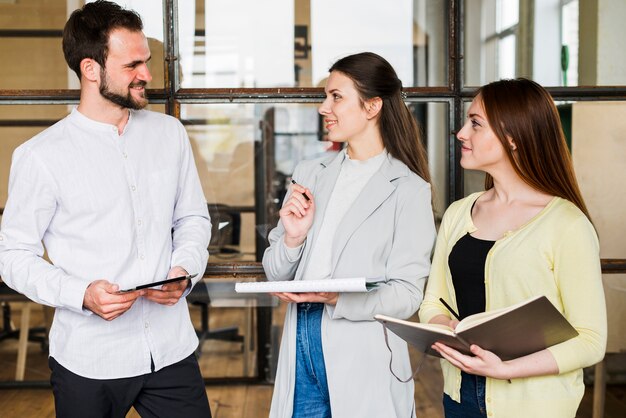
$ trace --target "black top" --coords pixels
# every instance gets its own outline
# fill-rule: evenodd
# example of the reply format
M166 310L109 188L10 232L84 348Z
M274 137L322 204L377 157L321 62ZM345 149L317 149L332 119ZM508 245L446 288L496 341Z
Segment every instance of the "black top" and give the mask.
M485 311L485 268L486 258L488 253L495 243L495 241L488 241L475 238L468 233L456 242L449 256L448 263L451 273L453 285L455 290L458 312L461 319L473 314Z

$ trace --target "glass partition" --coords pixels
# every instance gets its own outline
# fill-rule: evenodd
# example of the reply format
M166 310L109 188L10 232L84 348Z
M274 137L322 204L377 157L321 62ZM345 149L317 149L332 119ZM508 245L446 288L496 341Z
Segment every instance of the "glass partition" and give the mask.
M626 3L621 0L545 0L532 2L524 0L464 0L464 59L465 85L478 86L501 78L528 77L545 86L595 86L622 85L626 83L626 54L621 53L625 33L623 23L626 18Z
M202 184L214 218L214 235L212 242L211 262L230 260L253 260L260 249L255 246L265 244L268 231L276 225L278 212L296 164L302 160L336 153L342 148L342 144L327 141L317 109L318 104L182 104L181 117L191 139ZM422 127L427 147L435 194L435 204L439 214L445 209L445 198L448 166L447 137L448 103L409 103L412 112ZM255 209L261 203L265 203L266 217L262 220L255 220ZM256 202L257 190L267 186L266 202Z
M403 0L393 2L394 6L375 0L350 0L338 2L331 0L269 0L261 2L253 0L235 0L226 2L214 0L178 1L179 19L179 37L183 88L319 87L325 78L330 65L340 57L357 52L372 51L380 54L389 60L397 71L405 87L418 86L447 86L447 2L442 0Z
M62 30L69 15L75 8L82 7L85 1L60 1L0 2L0 55L3 59L0 68L0 90L78 89L79 81L75 73L67 67L62 50ZM148 38L153 59L148 63L153 79L148 88L160 88L164 87L163 40L163 8L160 2L134 1L118 1L121 5L133 8L141 15L144 22L144 32Z

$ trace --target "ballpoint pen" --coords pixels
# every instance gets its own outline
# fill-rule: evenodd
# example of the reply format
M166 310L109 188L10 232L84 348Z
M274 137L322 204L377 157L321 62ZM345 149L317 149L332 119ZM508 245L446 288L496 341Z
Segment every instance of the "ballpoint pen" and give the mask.
M444 305L455 318L460 321L461 319L457 313L454 310L443 298L439 298L440 302Z
M461 319L459 316L453 309L443 298L439 298L440 302L444 305L455 318L460 321ZM456 337L469 347L472 345L468 343L468 342L464 340L459 336L457 335ZM507 383L512 383L511 379L507 379Z
M305 193L301 193L306 200L309 201L310 201L310 199ZM291 183L294 184L299 184L293 179L291 179Z

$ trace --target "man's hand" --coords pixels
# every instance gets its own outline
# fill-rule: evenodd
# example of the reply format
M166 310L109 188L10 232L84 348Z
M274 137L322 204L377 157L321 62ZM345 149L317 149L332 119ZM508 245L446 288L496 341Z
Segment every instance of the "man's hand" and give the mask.
M175 305L179 300L184 292L190 284L191 280L184 280L165 284L159 289L145 289L144 297L149 300L156 303L169 306ZM175 265L169 272L167 277L170 278L178 277L188 275L187 271L181 267Z
M106 320L110 321L118 317L131 308L136 299L143 295L143 290L122 293L118 293L120 287L105 280L97 280L89 284L85 292L83 303L83 307Z

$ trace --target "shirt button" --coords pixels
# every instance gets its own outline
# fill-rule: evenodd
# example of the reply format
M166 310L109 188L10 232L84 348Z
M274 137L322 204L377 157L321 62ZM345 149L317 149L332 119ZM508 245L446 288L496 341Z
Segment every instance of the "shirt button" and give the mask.
M131 189L132 191L136 191L136 187L133 185L132 184Z
M0 241L4 241L2 240L4 239L2 235L0 235Z
M149 324L147 321L144 326L145 326L146 329L149 328Z
M489 397L485 400L487 400L487 402L491 402L491 398Z
M142 221L140 218L137 222L137 223L140 227L142 225Z
M140 254L139 258L142 260L145 258L143 254Z
M122 154L124 159L128 158L127 157L127 154L125 153Z

